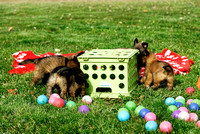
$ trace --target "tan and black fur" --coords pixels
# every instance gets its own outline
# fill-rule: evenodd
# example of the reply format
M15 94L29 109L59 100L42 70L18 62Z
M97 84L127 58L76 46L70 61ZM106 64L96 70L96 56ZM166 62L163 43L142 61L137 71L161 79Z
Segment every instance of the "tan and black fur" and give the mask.
M78 62L77 55L73 55L73 56L66 57L62 56L51 56L35 59L29 59L24 61L18 64L20 65L29 64L27 63L32 63L36 65L35 68L31 82L30 86L31 85L34 85L41 80L45 83L48 79L50 72L52 72L56 67L61 66L66 66L72 68L76 67L80 67L80 63Z
M143 42L145 43L139 43L137 37L134 41L133 49L138 49L139 50L139 54L137 56L137 71L138 81L141 79L140 74L141 68L146 66L146 61L145 63L146 57L149 53L147 49L148 45L148 43Z
M84 96L86 93L86 89L88 86L88 84L85 78L84 74L81 70L80 68L69 68L65 66L61 66L56 68L55 68L51 73L47 83L47 98L48 96L49 98L53 91L53 88L58 87L59 87L60 91L60 94L61 98L66 99L68 93L69 93L69 97L73 97L71 98L75 99L75 96L79 95Z
M174 72L172 67L167 63L162 61L158 61L155 54L147 50L148 46L148 43L144 42L145 43L139 43L137 39L137 37L134 42L134 46L133 47L134 49L138 49L140 52L140 53L137 58L138 68L138 75L139 75L141 68L141 67L145 67L145 74L143 78L139 80L141 81L140 82L145 84L145 88L150 88L151 83L153 82L154 86L153 84L152 88L157 88L159 87L161 82L165 80L166 80L168 89L172 91L174 79Z

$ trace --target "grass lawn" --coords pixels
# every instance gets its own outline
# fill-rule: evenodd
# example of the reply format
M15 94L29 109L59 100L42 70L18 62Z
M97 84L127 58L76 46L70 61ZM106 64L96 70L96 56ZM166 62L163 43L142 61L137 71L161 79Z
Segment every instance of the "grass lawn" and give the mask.
M81 1L77 0L73 2L21 2L9 0L0 3L0 133L110 133L148 133L145 129L145 120L131 112L130 120L125 122L120 122L117 117L118 108L124 107L127 101L132 100L138 105L142 105L157 115L157 121L158 125L165 120L171 122L173 128L172 133L190 133L195 134L200 133L200 129L196 127L196 122L187 122L172 118L170 113L167 112L167 107L165 104L165 98L170 97L184 96L186 100L191 99L200 98L200 91L196 87L196 83L200 74L200 0L147 0L103 1ZM8 71L12 69L13 58L12 54L21 50L27 51L30 50L37 54L41 54L49 52L55 52L55 48L60 49L62 54L76 52L81 50L100 49L125 48L131 48L136 37L141 41L145 41L149 43L149 50L156 52L162 52L163 49L167 48L179 54L187 57L195 62L190 71L187 75L175 75L174 91L169 91L165 88L161 88L157 90L145 90L143 85L138 86L132 93L132 97L124 97L117 99L107 99L93 98L93 102L90 106L90 111L87 115L77 112L78 107L82 105L80 97L76 102L77 108L73 109L63 108L56 108L51 105L39 105L36 100L39 95L46 94L46 85L39 84L33 87L29 87L32 74L17 75L19 74L9 75ZM188 95L184 90L188 87L194 87L196 91L193 96ZM17 95L13 95L6 90L17 88ZM200 117L200 111L194 112ZM13 26L13 30L9 32L8 29ZM154 133L160 133L159 129Z

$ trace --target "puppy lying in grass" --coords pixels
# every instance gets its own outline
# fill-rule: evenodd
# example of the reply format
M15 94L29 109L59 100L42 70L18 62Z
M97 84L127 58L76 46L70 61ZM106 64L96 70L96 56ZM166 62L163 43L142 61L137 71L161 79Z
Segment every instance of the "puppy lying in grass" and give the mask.
M47 82L49 75L56 67L62 66L66 66L71 68L78 67L78 68L80 67L80 63L78 61L77 56L79 55L75 55L67 57L61 56L51 56L35 59L29 59L24 61L18 64L20 65L29 64L27 63L32 63L36 65L35 68L31 82L30 86L34 85L41 80L45 83Z
M138 74L140 73L141 67L145 67L145 74L143 78L139 80L141 81L140 82L145 84L145 88L150 88L150 85L153 81L154 85L151 87L153 88L157 88L159 87L161 82L165 80L166 80L168 89L172 91L174 79L174 72L172 67L167 63L162 61L158 61L155 54L147 50L148 47L148 43L139 43L137 39L137 37L134 42L134 46L133 47L134 49L138 49L140 52L140 53L137 58L138 62Z
M56 68L51 72L51 73L49 78L47 82L47 97L49 98L53 91L53 88L58 86L60 89L60 97L64 99L66 99L67 95L67 93L69 93L69 97L72 97L74 101L75 97L76 96L80 94L80 95L83 96L86 94L86 88L89 86L85 78L85 76L83 72L82 72L80 68L69 68L65 66L61 66Z

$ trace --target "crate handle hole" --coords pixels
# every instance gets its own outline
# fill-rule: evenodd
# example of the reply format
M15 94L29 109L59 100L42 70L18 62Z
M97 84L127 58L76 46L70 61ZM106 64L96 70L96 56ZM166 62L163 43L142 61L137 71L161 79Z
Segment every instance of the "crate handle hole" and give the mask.
M110 92L111 94L112 90L111 88L102 87L98 87L97 89L96 87L96 92Z

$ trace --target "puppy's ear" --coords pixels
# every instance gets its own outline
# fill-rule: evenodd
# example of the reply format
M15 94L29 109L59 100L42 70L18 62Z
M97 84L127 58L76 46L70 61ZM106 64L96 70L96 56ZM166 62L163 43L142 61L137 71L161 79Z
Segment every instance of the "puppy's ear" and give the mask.
M138 39L136 38L135 38L133 47L134 46L137 44L138 44Z
M78 55L73 55L72 58L73 61L78 61L77 56Z
M69 60L73 60L77 58L77 55L70 55L72 56L68 56L67 59Z
M84 51L80 51L82 52L78 52L73 55L74 56L78 57L79 56L85 53Z
M77 52L77 57L85 53L83 50L82 52L78 53Z
M148 47L148 43L147 42L143 42L142 44L143 48L147 49Z

